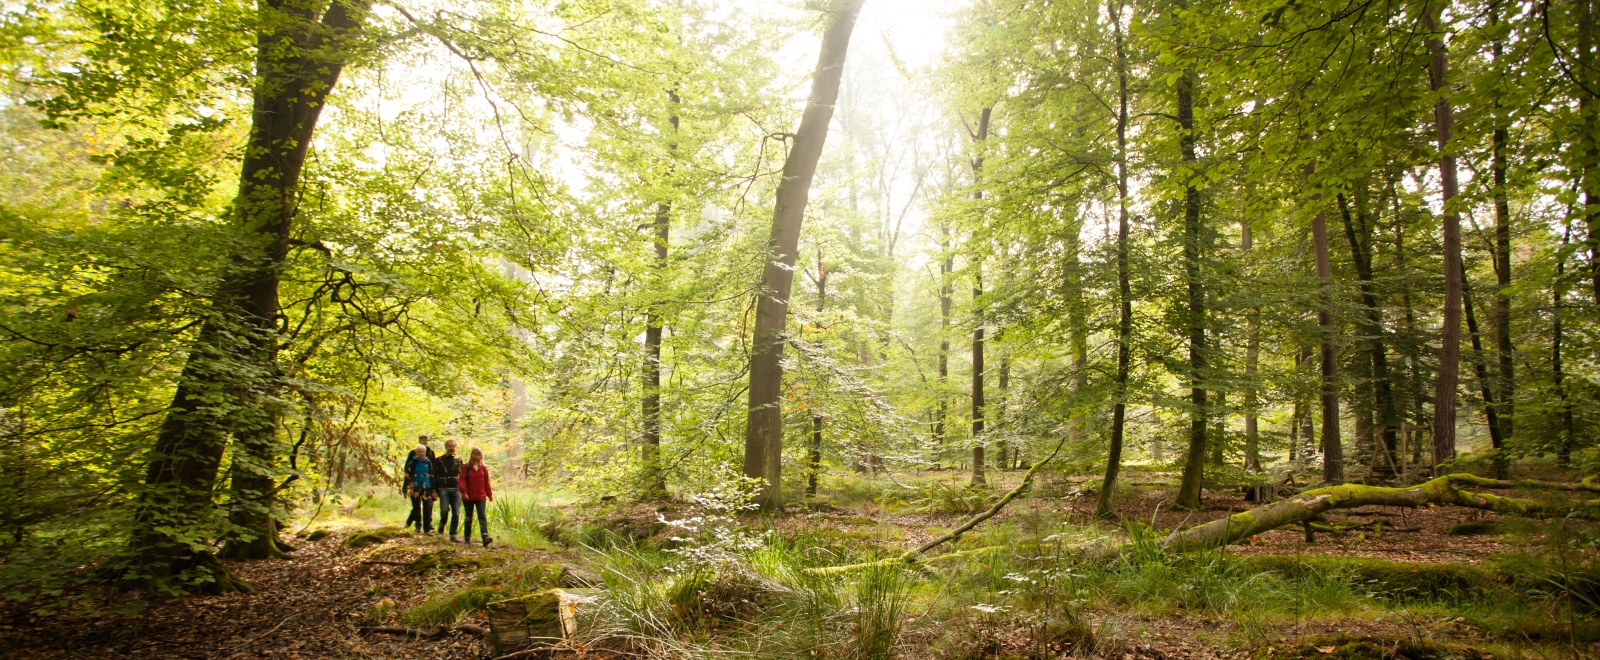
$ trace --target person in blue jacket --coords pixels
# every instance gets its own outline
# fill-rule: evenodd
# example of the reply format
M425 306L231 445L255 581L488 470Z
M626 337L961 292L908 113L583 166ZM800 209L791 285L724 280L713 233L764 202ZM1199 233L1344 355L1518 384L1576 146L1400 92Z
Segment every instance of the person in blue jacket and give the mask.
M433 473L434 461L428 457L426 447L420 444L412 452L406 463L403 490L411 501L411 514L408 518L407 526L415 524L417 531L427 534L433 532L432 519L432 504L438 495L435 485L436 477Z

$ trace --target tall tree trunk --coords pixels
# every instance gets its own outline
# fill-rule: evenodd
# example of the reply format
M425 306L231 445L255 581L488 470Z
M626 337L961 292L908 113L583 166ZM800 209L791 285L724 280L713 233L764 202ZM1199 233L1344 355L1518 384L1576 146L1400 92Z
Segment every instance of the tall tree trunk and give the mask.
M1317 445L1314 430L1315 407L1308 403L1304 406L1304 413L1301 419L1301 443L1300 447L1302 461L1309 462L1314 456ZM1308 346L1303 346L1301 350L1300 363L1303 369L1312 364L1314 359L1312 349ZM1319 389L1321 381L1319 377Z
M939 294L941 317L940 331L937 417L935 421L935 436L941 455L941 464L946 450L946 426L949 412L946 391L948 382L950 342L948 333L951 317L953 301L953 256L950 243L950 231L948 227L942 228L941 247L944 257L941 263L941 283Z
M1378 434L1381 438L1381 445L1374 447L1379 453L1371 463L1379 476L1391 477L1398 466L1397 456L1399 416L1393 393L1388 357L1383 335L1383 316L1377 294L1370 246L1372 233L1363 187L1357 194L1356 212L1352 218L1349 202L1342 192L1336 196L1344 224L1345 234L1357 272L1364 314L1361 323L1371 367L1371 382Z
M1319 283L1318 316L1320 355L1319 370L1320 374L1319 387L1322 419L1323 481L1331 485L1344 482L1342 446L1340 423L1336 346L1337 330L1333 316L1333 283L1325 214L1321 207L1322 194L1318 193L1311 196L1312 203L1318 207L1312 222L1315 269ZM1306 166L1307 175L1314 174L1315 163Z
M1469 278L1463 265L1461 275L1463 300L1472 351L1472 362L1484 402L1484 411L1495 457L1493 461L1497 478L1503 478L1502 473L1508 471L1508 466L1503 463L1504 439L1501 435L1501 426L1497 417L1498 408L1496 395L1487 367L1487 360L1482 346L1481 337L1473 305Z
M1193 107L1193 96L1197 82L1197 73L1192 68L1182 71L1176 85L1181 161L1188 172L1183 206L1184 218L1184 275L1187 291L1187 312L1185 322L1188 338L1189 373L1185 375L1190 391L1191 423L1183 475L1175 505L1179 509L1198 510L1201 505L1201 491L1206 455L1208 404L1205 382L1207 378L1206 312L1203 282L1201 278L1201 199L1196 183L1198 175Z
M1246 384L1244 405L1245 445L1245 468L1252 472L1261 472L1261 465L1257 409L1258 405L1258 392L1256 379L1259 366L1260 324L1260 308L1253 305L1247 314L1245 377ZM1241 248L1245 255L1247 269L1253 270L1251 255L1253 244L1253 233L1247 222L1241 226Z
M996 414L995 427L1005 429L1007 397L1009 387L1010 371L1011 365L1009 355L1002 353L998 374L999 399L996 403ZM999 444L999 453L997 467L1002 470L1007 470L1012 468L1015 462L1016 452L1011 450L1008 443L1002 440ZM997 343L1002 340L997 332L996 339Z
M646 499L665 497L667 493L664 470L660 458L661 428L660 415L661 345L663 330L662 314L658 303L650 306L647 311L646 321L644 375L644 392L641 401L643 428L641 491ZM665 276L668 261L670 238L671 201L658 202L652 230L655 256L653 265L658 282ZM668 119L675 135L679 128L680 118L674 113ZM675 91L668 90L668 99L675 105L681 101ZM668 144L669 152L676 150L677 144Z
M168 578L196 570L214 575L209 591L249 588L232 579L210 553L206 540L216 531L212 493L229 434L236 440L230 491L230 522L238 531L230 536L224 553L241 558L279 555L272 512L280 382L277 360L278 283L289 249L299 179L319 114L350 53L347 46L366 18L368 0L354 0L325 6L316 2L282 2L261 5L262 31L257 34L256 81L252 102L252 121L230 222L243 239L236 270L219 283L210 315L200 328L147 464L144 485L137 494L132 550L144 563L143 580L157 587Z
M1440 159L1439 166L1443 201L1442 236L1444 255L1444 304L1441 334L1441 350L1436 389L1432 435L1434 468L1456 457L1456 392L1458 380L1461 314L1461 246L1459 220L1454 201L1458 194L1456 162L1450 142L1453 138L1453 110L1449 99L1448 62L1440 19L1444 2L1434 0L1423 10L1422 23L1430 33L1426 43L1431 55L1430 80L1432 89L1438 97L1433 108Z
M1211 436L1208 443L1210 466L1221 467L1225 464L1226 412L1226 390L1218 390L1211 392L1213 411L1211 417L1213 425Z
M1395 179L1391 179L1391 199L1394 206L1395 228L1395 263L1397 276L1401 284L1401 295L1404 318L1404 331L1406 337L1415 337L1417 333L1415 309L1411 299L1410 284L1406 270L1406 249L1401 197L1394 188ZM1422 447L1415 439L1418 433L1418 426L1422 423L1424 396L1418 350L1406 350L1408 391L1410 400L1409 415L1412 439L1406 443L1413 453L1412 466L1419 465Z
M815 496L817 492L821 466L824 420L819 412L813 409L812 414L812 430L806 464L807 483L805 493L807 497ZM816 282L818 297L816 310L820 317L825 310L827 291L828 272L825 266L822 249L818 248L817 253L817 271Z
M1576 0L1574 20L1577 42L1575 51L1576 63L1571 69L1576 78L1573 87L1579 109L1579 132L1575 139L1580 155L1575 179L1582 187L1590 270L1595 300L1600 302L1600 98L1593 93L1600 88L1600 54L1595 51L1600 44L1600 34L1593 0Z
M974 326L972 344L972 377L971 388L972 410L972 462L971 485L983 485L986 481L984 469L985 451L982 436L984 429L984 339L983 310L980 303L983 292L982 281L982 261L976 261L971 265L974 269L973 283ZM992 108L984 108L980 114L977 131L973 136L977 152L971 164L975 186L979 183L983 161L983 144L987 137ZM982 188L973 192L973 200L982 200Z
M1108 9L1113 28L1115 51L1114 65L1117 77L1118 93L1116 166L1117 170L1118 222L1116 251L1119 312L1117 330L1117 360L1112 393L1113 413L1107 466L1097 501L1095 518L1108 518L1112 516L1111 501L1119 469L1125 434L1126 414L1132 335L1131 292L1129 258L1129 233L1127 133L1129 122L1129 96L1127 80L1127 64L1122 26L1123 0L1111 0Z
M1551 352L1553 380L1562 408L1563 434L1557 449L1558 463L1563 467L1569 466L1576 438L1576 430L1572 408L1564 383L1564 374L1562 358L1563 338L1563 303L1566 291L1565 276L1565 249L1570 239L1570 225L1563 233L1561 248L1558 252L1555 275L1552 285L1552 343Z
M1497 413L1502 443L1510 443L1514 433L1514 408L1515 400L1514 355L1511 322L1511 224L1507 184L1509 133L1500 116L1498 96L1495 100L1496 125L1492 138L1493 197L1495 212L1495 266L1497 286L1493 300L1493 310L1496 351L1498 359L1499 377L1495 387L1498 408ZM1509 467L1506 463L1506 457L1497 452L1495 460L1496 477L1507 478ZM1493 45L1493 53L1497 64L1502 54L1502 44L1497 40Z
M755 501L763 510L781 508L782 424L780 401L783 375L781 361L784 346L788 306L805 208L836 102L851 33L864 0L840 0L832 4L833 19L824 34L808 102L785 163L776 194L776 201L753 331L744 459L744 475L761 481Z

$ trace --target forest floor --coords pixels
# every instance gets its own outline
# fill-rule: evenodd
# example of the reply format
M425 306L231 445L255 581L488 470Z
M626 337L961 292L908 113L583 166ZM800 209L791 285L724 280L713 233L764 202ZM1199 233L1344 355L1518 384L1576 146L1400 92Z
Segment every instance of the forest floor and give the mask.
M493 658L483 638L465 631L418 639L362 629L374 625L404 626L402 614L471 583L476 573L517 561L554 562L593 574L597 553L588 549L527 549L453 544L438 536L404 535L366 547L352 548L345 543L360 527L348 527L314 540L295 539L298 548L283 559L230 562L237 575L256 587L253 593L152 602L135 615L34 614L24 605L7 605L0 613L0 659L178 658L218 660L269 658ZM1403 640L1451 644L1455 657L1491 657L1475 646L1488 642L1488 632L1458 617L1363 610L1249 623L1211 611L1186 611L1182 608L1119 608L1089 604L1087 622L1106 642L1078 655L1104 658L1359 657L1339 649L1354 639L1367 639L1392 648L1378 657L1432 657L1425 653L1402 653ZM1235 555L1366 557L1413 564L1476 564L1515 549L1516 535L1483 533L1496 528L1495 514L1452 508L1409 510L1369 507L1342 512L1342 519L1360 522L1384 521L1381 533L1321 534L1310 544L1300 529L1272 531L1227 550ZM866 536L890 550L914 546L959 523L964 515L835 498L832 504L750 522L784 534L800 532ZM1209 493L1203 512L1173 512L1165 474L1138 475L1116 505L1117 513L1160 530L1192 525L1253 507L1239 496ZM1094 503L1088 478L1056 477L989 523L1022 526L1085 520ZM676 506L608 505L605 511L568 513L607 525L645 529L644 534L669 534L656 523L679 512ZM989 642L978 656L1017 657L1031 655L1026 625L1003 617L979 621ZM899 645L902 657L951 657L935 643L949 621L909 619ZM406 565L417 557L443 552L459 559L443 569L415 575ZM1600 645L1573 640L1570 651L1600 657ZM1539 657L1553 647L1529 638L1529 657ZM483 624L482 612L467 612L460 622ZM1002 473L997 488L1019 479L1018 473Z

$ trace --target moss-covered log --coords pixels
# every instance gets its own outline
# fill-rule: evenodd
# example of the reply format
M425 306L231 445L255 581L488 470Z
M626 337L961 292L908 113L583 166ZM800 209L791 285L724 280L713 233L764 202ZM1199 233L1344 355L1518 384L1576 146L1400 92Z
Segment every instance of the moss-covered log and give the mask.
M1328 511L1369 506L1391 506L1413 508L1429 505L1459 506L1513 515L1542 517L1567 513L1567 509L1534 499L1510 497L1491 493L1470 491L1463 488L1496 489L1523 488L1600 493L1600 486L1592 478L1576 484L1568 483L1494 480L1467 474L1449 474L1409 487L1383 487L1349 484L1313 489L1286 499L1170 534L1159 542L1164 549L1177 552L1211 549L1238 542L1249 537L1284 526L1310 523ZM1084 559L1099 560L1114 559L1132 546L1124 545L1094 546L1084 551Z

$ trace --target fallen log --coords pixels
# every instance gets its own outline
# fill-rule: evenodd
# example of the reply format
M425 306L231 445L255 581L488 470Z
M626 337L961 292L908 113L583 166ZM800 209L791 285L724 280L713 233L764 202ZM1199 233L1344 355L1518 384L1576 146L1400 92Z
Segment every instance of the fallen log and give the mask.
M885 566L899 563L908 565L916 563L920 556L939 546L957 539L981 523L995 516L1008 504L1027 490L1039 469L1052 460L1064 445L1065 437L1048 456L1032 465L1024 475L1020 483L987 510L974 516L959 528L893 558L857 564L831 567L818 567L806 569L805 573L816 574L836 574L854 571L876 566ZM935 561L991 551L996 548L984 548L980 549L958 552L936 557Z
M383 634L417 638L427 638L432 639L445 637L452 632L461 632L481 636L485 635L487 631L480 626L465 623L452 626L439 626L431 630L404 627L400 626L357 626L360 632Z
M1470 491L1463 488L1494 489L1522 488L1574 492L1600 493L1600 483L1594 476L1577 483L1491 479L1465 473L1445 475L1410 487L1384 487L1349 484L1312 489L1294 496L1184 530L1175 531L1157 542L1160 548L1174 553L1219 548L1283 526L1301 525L1310 538L1313 524L1327 524L1319 518L1328 511L1377 505L1410 508L1434 505L1453 505L1512 515L1543 517L1566 514L1568 509L1537 500ZM994 515L1026 489L1038 469L1053 458L1060 449L1059 443L1055 451L1029 469L1021 483L993 506L954 531L893 558L848 565L805 569L807 574L838 574L879 566L916 564L925 552L957 538ZM1133 544L1091 546L1080 551L1079 558L1090 561L1109 561L1131 549ZM983 548L937 556L931 562L991 551L997 548ZM1396 532L1419 531L1405 527L1388 529ZM1588 502L1600 506L1600 498Z
M1218 548L1285 525L1308 525L1328 511L1374 505L1413 508L1430 505L1448 505L1493 511L1501 514L1540 517L1565 514L1568 510L1539 500L1463 490L1468 487L1492 489L1528 488L1577 492L1600 493L1600 485L1592 478L1579 483L1495 480L1468 474L1449 474L1409 487L1384 487L1349 484L1313 489L1286 499L1170 534L1157 543L1162 549L1173 552L1185 552ZM1132 548L1131 544L1097 546L1086 549L1079 555L1085 560L1111 560Z

